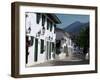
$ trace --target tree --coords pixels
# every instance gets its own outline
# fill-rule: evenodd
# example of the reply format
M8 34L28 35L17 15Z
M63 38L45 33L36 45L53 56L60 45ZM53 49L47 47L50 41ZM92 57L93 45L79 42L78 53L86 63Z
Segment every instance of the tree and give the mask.
M89 26L88 26L82 29L81 30L79 34L76 39L76 43L81 47L83 48L83 52L85 56L88 51L89 47Z

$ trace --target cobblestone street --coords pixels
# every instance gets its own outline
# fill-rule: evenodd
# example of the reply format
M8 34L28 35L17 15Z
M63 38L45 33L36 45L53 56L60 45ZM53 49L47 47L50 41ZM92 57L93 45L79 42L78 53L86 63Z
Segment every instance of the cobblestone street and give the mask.
M34 67L45 66L55 66L68 65L76 65L89 64L89 60L84 60L74 57L69 58L71 57L69 57L64 58L66 59L58 59L52 60L42 63L36 64L30 67Z

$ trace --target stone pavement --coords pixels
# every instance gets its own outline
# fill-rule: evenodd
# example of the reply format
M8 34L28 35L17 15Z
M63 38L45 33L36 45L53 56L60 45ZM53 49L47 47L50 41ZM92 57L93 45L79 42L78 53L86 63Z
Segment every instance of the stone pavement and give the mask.
M33 65L34 66L30 66L33 67L46 66L55 66L68 65L78 65L85 64L89 64L89 60L86 60L78 59L74 57L67 57L64 59L58 59L52 60L45 62Z

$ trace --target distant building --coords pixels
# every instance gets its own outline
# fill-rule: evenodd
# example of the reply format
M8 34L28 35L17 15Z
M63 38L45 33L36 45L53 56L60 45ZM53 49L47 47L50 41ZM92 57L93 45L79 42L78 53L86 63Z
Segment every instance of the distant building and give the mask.
M27 13L29 12L25 13L25 17L26 31L26 66L30 66L38 63L44 62L49 60L53 60L55 57L54 58L55 53L55 49L56 35L55 30L56 24L60 24L61 23L57 16L53 14L39 13L31 13L33 12L29 13L31 12Z
M63 30L58 28L56 28L55 32L56 30L56 53L58 54L62 54L60 53L65 54L67 55L65 56L72 56L74 48L74 44L71 39L69 34Z

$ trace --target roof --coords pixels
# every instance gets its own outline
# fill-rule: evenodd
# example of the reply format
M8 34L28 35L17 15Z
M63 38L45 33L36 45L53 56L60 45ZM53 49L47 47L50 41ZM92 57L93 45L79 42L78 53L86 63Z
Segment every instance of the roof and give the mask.
M39 14L43 14L49 18L49 20L50 20L57 24L61 24L61 21L60 20L55 14L51 13L41 13Z
M70 38L70 37L69 33L65 32L65 31L59 28L55 28L56 36L57 39L60 39L64 37L65 36Z
M46 15L57 24L60 24L61 22L59 18L54 14L47 13Z

